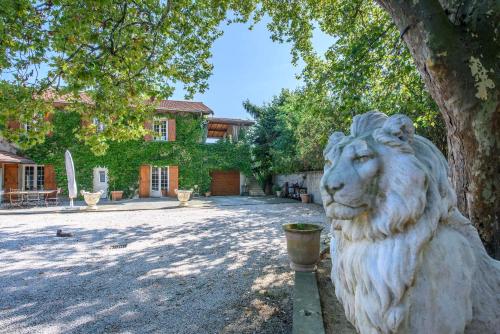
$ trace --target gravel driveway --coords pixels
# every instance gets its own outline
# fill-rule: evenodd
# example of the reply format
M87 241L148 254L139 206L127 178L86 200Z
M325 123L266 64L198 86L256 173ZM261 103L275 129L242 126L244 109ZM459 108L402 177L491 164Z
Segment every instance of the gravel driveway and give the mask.
M324 222L323 208L313 204L287 203L279 204L230 202L226 199L207 208L184 208L161 210L60 214L61 213L0 216L0 333L247 333L291 333L291 290L294 274L289 270L281 224L292 221ZM72 233L73 237L63 238L55 236L57 228Z

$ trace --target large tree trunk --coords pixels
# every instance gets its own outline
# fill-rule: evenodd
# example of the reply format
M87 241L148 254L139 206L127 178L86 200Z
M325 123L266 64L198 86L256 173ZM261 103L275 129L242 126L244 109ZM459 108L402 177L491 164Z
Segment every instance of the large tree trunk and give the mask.
M476 0L455 1L449 0L377 0L393 19L409 49L428 90L440 109L447 127L449 160L452 182L457 193L458 205L463 214L467 215L478 229L488 252L495 258L500 259L500 83L500 9L498 4L491 0L480 1Z

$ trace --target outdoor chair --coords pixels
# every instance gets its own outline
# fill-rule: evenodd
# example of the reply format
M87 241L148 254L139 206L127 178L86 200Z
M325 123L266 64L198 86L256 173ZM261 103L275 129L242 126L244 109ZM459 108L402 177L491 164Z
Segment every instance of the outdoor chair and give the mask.
M29 192L28 194L27 192L25 199L26 205L31 206L36 206L40 204L40 194L37 192Z
M46 195L45 200L45 205L47 206L52 205L56 206L59 205L59 195L61 191L61 188L58 188L58 189Z
M20 190L18 189L11 188L10 190L9 197L9 201L10 207L21 207L23 204L23 200L22 195L18 194L14 194L13 192L17 192Z

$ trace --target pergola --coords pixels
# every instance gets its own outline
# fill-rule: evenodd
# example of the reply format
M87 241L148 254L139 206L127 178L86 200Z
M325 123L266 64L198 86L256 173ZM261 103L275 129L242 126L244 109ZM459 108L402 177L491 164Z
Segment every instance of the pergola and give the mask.
M249 120L236 119L226 118L217 118L213 117L208 119L208 131L207 138L222 138L232 135L234 139L238 137L239 129L242 127L248 127L254 124L254 122Z

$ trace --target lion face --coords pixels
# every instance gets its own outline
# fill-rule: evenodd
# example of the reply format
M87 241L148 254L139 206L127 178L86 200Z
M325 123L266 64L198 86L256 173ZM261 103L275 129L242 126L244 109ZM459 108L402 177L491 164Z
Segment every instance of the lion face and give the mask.
M378 186L377 184L381 163L376 151L367 139L356 139L342 147L332 150L325 155L326 162L324 175L321 181L321 189L324 206L328 217L334 219L347 219L351 220L358 216L369 213L374 203L376 197Z

